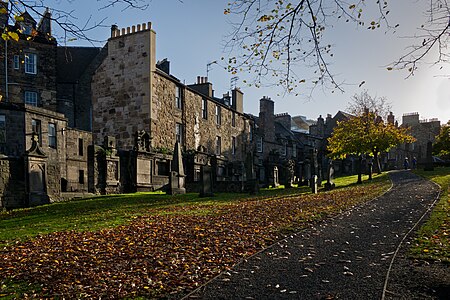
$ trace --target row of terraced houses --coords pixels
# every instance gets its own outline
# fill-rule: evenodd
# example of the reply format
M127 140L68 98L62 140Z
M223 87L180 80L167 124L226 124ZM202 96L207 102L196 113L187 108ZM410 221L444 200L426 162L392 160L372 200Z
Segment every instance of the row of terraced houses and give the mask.
M38 24L26 11L17 23L11 24L6 14L0 15L0 28L21 31L19 41L6 41L0 45L1 60L0 65L0 206L6 208L23 207L58 201L85 193L100 194L155 190L167 188L175 165L173 148L176 142L182 147L184 170L177 169L186 178L186 190L198 191L203 166L211 167L215 189L240 192L247 188L245 183L252 180L261 185L268 185L278 180L296 181L300 183L304 180L303 166L309 160L314 149L318 149L319 166L325 161L325 141L338 121L350 117L342 112L312 121L306 118L274 113L274 101L267 97L260 98L260 113L256 116L243 112L244 95L238 87L218 97L207 78L199 76L194 84L185 84L170 73L170 62L166 59L157 62L155 50L156 36L151 23L141 24L121 29L112 25L110 37L104 47L63 47L58 45L51 32L51 14L47 10ZM354 168L351 162L336 167L349 172ZM8 9L8 3L0 1L1 6Z

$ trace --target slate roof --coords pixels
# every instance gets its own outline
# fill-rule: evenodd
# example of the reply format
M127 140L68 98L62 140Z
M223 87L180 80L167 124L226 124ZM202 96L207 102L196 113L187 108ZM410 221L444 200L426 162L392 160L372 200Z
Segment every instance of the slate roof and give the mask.
M65 83L76 83L89 65L95 58L100 52L102 48L94 47L58 47L57 52L57 74L58 82Z

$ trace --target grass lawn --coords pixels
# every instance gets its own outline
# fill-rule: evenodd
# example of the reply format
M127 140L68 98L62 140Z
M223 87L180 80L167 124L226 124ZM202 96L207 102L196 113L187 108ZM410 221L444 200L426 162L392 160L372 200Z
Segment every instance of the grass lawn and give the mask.
M180 296L237 263L241 259L258 251L282 237L284 233L302 228L305 224L340 212L377 196L389 188L390 184L388 177L384 174L356 186L356 176L336 178L336 190L312 195L306 187L286 189L265 189L255 196L244 194L219 194L211 198L200 198L195 194L173 196L151 193L105 196L0 213L0 243L2 247L0 265L0 297L19 298L27 297L36 298L107 298L112 296L122 298Z
M423 225L419 232L414 244L410 251L413 257L450 262L450 198L449 194L450 184L450 168L442 168L437 168L433 171L426 171L418 170L415 173L435 182L440 185L442 190L439 201L434 208L429 220Z

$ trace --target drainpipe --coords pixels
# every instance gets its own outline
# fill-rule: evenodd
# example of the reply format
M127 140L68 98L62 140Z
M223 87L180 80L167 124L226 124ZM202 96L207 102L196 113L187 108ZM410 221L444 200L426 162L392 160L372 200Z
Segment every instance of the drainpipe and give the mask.
M8 86L8 46L7 39L5 39L5 102L8 102L9 97Z

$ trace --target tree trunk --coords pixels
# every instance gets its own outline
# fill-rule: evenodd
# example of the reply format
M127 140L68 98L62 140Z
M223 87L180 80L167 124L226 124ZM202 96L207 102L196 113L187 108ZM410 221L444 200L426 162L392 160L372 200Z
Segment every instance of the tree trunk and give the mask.
M358 177L357 184L361 184L362 182L362 155L359 155L358 160Z

